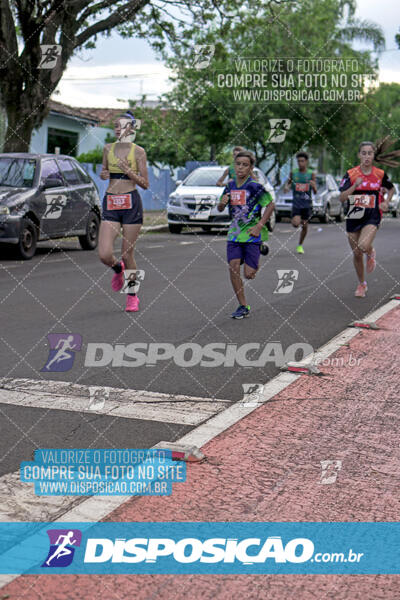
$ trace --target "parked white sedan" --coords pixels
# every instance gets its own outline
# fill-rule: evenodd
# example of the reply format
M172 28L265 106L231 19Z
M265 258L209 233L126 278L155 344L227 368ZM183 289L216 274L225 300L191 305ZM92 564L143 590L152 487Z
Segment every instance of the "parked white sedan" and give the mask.
M204 166L194 170L182 181L177 181L177 188L169 197L167 208L167 215L170 233L180 233L183 226L200 227L205 231L209 231L213 228L227 229L231 223L228 207L222 212L218 212L217 205L224 187L218 187L216 183L225 170L227 166ZM254 168L257 179L271 195L275 202L275 193L273 187L260 169ZM275 212L267 225L271 232L275 225Z

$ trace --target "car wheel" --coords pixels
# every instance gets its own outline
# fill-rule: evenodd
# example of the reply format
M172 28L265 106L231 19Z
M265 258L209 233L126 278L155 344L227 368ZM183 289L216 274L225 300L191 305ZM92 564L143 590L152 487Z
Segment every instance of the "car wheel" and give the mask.
M170 233L176 234L180 234L182 229L182 225L170 224L169 225L169 229Z
M268 230L271 232L273 232L276 224L277 218L275 210L274 210L271 215L271 216L266 225Z
M320 222L326 224L327 224L330 222L329 207L328 205L325 212L321 217L319 217Z
M204 232L210 232L212 228L213 227L209 226L206 225L201 227Z
M398 209L394 210L393 209L392 214L393 218L398 218L398 213L399 215Z
M336 222L343 222L344 218L344 209L343 204L341 204L340 209L340 211L338 215L336 215L335 220L336 218Z
M37 229L35 225L29 218L26 217L22 219L21 224L19 239L16 250L18 257L24 260L28 260L32 258L36 251L38 234Z
M86 234L78 237L81 248L85 250L93 250L97 247L98 243L99 231L100 220L98 216L95 212L91 212L87 221L86 228Z

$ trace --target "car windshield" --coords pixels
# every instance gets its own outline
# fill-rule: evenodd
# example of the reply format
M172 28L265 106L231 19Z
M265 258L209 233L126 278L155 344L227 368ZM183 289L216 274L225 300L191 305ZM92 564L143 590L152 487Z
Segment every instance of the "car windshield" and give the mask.
M35 159L26 159L20 158L2 157L0 160L0 186L15 187L20 187L31 188L33 184L36 167L36 163Z
M193 171L188 177L183 184L185 186L216 186L216 183L223 173L225 169L221 168L222 169L215 169L209 170L201 169Z

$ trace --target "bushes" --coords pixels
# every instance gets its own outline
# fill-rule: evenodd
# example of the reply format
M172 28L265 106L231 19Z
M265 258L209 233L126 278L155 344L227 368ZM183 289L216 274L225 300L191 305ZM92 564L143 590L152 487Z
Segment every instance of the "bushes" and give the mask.
M90 152L80 154L77 158L78 161L82 163L101 164L102 162L103 153L103 149L101 146L97 146L94 150L88 151Z

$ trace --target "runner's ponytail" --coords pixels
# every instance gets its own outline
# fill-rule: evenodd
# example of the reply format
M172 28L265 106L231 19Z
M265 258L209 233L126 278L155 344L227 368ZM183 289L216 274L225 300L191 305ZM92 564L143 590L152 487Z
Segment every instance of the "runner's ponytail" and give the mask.
M395 168L400 166L399 157L400 159L400 150L392 150L388 152L388 149L398 140L391 138L389 135L384 138L380 140L373 146L374 150L374 161L386 166ZM366 145L363 141L362 145Z

